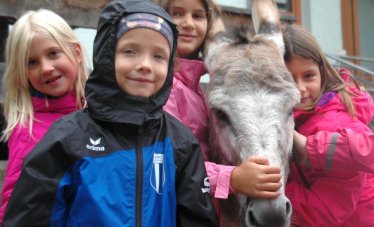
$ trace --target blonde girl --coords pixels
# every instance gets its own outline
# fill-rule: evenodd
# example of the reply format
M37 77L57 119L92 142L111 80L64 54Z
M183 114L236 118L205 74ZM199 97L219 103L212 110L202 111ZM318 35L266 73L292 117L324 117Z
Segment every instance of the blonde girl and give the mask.
M4 107L4 113L7 123L1 138L8 143L9 155L4 185L2 191L2 198L0 212L0 222L1 222L10 196L14 186L20 174L23 159L42 137L55 120L84 106L84 86L87 76L87 69L83 57L81 45L65 20L53 12L45 9L41 9L37 11L29 11L19 18L11 30L7 40L5 54L7 67L4 77L4 88L5 92Z

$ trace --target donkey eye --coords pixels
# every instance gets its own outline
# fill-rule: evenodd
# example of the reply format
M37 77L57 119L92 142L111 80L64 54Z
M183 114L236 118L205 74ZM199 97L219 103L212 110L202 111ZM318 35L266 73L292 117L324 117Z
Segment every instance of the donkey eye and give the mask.
M220 119L221 122L224 122L228 124L230 123L230 120L227 114L222 110L218 109L214 109L214 111L213 109L214 113L218 119Z
M294 118L293 117L293 110L289 110L291 111L288 111L286 117L285 115L286 119Z

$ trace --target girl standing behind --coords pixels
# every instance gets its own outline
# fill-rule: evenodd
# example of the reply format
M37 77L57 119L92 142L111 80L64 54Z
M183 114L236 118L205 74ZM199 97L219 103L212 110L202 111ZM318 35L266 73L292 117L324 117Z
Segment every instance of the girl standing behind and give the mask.
M286 51L285 56L285 62L295 81L301 93L300 104L294 114L297 131L306 137L309 142L306 156L298 167L293 163L291 174L286 189L286 194L293 205L292 226L374 226L374 179L372 174L360 171L371 170L358 159L363 156L367 156L371 152L369 143L362 143L361 149L350 149L349 145L345 147L346 154L340 152L344 145L338 144L339 134L344 135L346 131L367 135L369 140L371 130L368 126L374 115L374 102L368 93L361 90L354 81L347 69L336 70L330 65L314 37L300 26L293 25L286 28L284 32L284 38ZM325 143L319 145L311 146L314 139L324 135L330 139L317 138ZM295 146L299 144L300 136L295 132ZM346 164L349 158L352 158L352 164ZM338 132L331 136L327 132ZM305 147L305 137L303 143ZM351 155L347 156L350 151Z
M221 165L209 162L208 141L208 111L204 94L201 89L199 84L201 76L205 74L206 70L204 65L202 52L206 37L212 28L215 17L214 13L218 13L218 7L214 4L212 0L154 0L169 12L177 26L179 33L173 87L168 101L164 107L164 110L172 115L192 130L194 134L199 140L204 157L212 193L215 198L227 198L230 190L243 193L258 198L274 198L279 195L280 181L281 177L279 168L268 165L268 160L261 157L251 157L238 167Z
M2 141L7 141L9 149L9 155L4 184L2 191L2 198L0 212L0 224L2 221L9 198L19 177L24 158L40 140L53 122L59 118L83 107L85 103L84 98L84 85L87 78L87 72L80 43L65 20L51 11L42 9L37 11L29 11L19 18L10 32L7 42L5 52L7 68L4 80L5 95L4 106L4 112L7 124L3 132Z

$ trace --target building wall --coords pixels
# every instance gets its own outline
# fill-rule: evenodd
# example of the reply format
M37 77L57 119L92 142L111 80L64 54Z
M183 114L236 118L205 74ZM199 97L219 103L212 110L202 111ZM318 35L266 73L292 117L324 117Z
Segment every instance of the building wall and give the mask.
M324 52L332 54L345 54L345 50L343 48L343 42L341 12L341 0L302 0L301 2L302 10L301 8L302 18L302 25L310 31L315 37L321 46Z
M77 37L81 43L83 47L83 49L87 62L87 64L90 70L94 69L93 68L92 62L93 52L93 44L96 33L96 30L94 29L82 28L76 28L78 29L74 29L74 32Z

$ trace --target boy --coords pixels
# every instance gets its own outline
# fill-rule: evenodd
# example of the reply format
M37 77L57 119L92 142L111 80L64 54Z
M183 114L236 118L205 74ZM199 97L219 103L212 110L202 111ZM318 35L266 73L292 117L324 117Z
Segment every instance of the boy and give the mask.
M181 123L164 112L162 108L168 98L172 85L173 65L177 36L176 28L167 13L150 1L122 1L111 3L104 8L101 14L94 46L94 69L86 85L87 109L76 112L56 122L42 140L26 158L21 176L10 199L4 220L4 226L161 226L217 226L217 218L211 202L204 164L197 139Z

